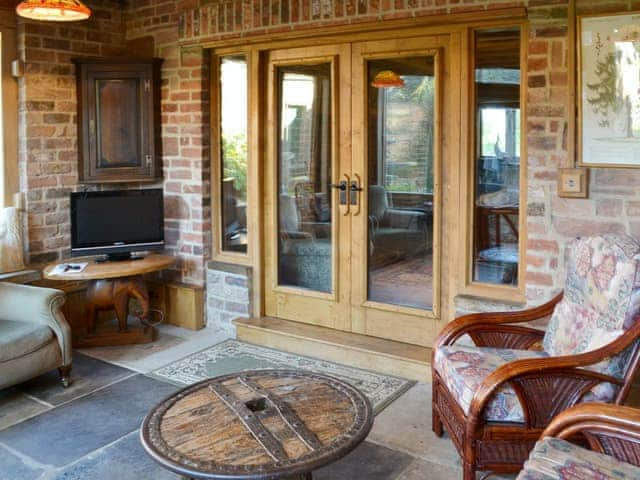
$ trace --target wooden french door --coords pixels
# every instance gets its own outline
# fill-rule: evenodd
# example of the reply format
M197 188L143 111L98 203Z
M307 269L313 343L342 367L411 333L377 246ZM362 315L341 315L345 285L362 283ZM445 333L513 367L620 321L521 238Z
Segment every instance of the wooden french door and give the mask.
M458 95L446 88L452 69L458 69L451 53L454 43L448 34L271 51L268 58L267 143L265 174L265 310L267 315L430 347L448 307L441 299L447 288L442 280L443 228L448 217L442 206L447 194L442 188L448 158L455 153L446 148L444 125L459 125Z

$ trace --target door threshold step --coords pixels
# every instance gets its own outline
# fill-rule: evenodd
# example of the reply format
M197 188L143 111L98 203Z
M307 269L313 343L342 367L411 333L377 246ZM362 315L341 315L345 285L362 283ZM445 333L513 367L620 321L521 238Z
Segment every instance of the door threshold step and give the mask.
M261 317L259 318L239 318L233 321L236 327L238 340L293 353L322 359L333 362L418 381L431 381L431 355L432 349L395 341L342 331L271 317Z

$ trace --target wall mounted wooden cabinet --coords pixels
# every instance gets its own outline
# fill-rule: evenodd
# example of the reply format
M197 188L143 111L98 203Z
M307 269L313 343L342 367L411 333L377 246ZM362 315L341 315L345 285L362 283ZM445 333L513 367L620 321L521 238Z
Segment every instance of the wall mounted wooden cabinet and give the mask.
M160 70L162 59L94 58L77 58L73 60L76 66L78 104L79 182L88 183L142 182L158 180L162 172L160 158Z

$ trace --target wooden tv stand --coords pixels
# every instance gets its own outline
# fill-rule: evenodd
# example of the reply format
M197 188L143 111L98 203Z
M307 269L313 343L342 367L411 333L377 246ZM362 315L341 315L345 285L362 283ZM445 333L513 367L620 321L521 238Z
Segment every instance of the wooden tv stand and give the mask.
M132 296L137 299L143 311L141 319L148 317L150 305L147 284L141 275L169 268L176 262L175 257L156 254L151 254L143 258L121 261L109 261L97 263L95 257L78 257L49 264L43 271L43 277L53 280L89 280L86 302L86 334L78 337L74 340L74 346L78 348L148 343L154 340L154 330L151 326L145 325L134 327L128 325L129 300ZM118 329L99 329L96 325L96 315L99 310L114 310L118 321ZM80 263L87 261L88 265L80 272L70 272L51 274L56 265L67 263Z

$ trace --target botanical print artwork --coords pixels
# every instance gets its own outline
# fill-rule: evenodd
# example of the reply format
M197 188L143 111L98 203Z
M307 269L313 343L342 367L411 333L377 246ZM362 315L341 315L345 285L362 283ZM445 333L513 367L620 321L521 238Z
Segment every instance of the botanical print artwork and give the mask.
M600 164L627 166L640 166L640 14L581 17L580 22L580 49L581 71L580 91L581 121L581 141L582 163L587 165Z

